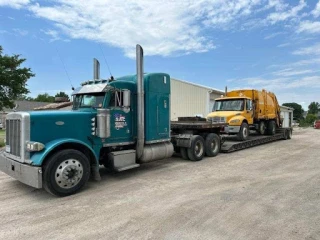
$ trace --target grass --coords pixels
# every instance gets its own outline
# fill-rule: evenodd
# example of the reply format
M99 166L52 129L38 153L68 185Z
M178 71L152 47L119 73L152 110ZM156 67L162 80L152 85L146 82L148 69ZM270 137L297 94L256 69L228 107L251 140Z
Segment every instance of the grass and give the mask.
M0 130L0 147L4 147L5 146L4 142L5 134L5 130Z

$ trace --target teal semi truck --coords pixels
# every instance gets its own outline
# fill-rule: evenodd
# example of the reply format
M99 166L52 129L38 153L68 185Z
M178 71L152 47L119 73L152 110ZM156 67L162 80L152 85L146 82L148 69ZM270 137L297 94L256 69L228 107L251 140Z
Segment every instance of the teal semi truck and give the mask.
M136 48L137 58L137 71L135 75L121 77L116 79L100 80L98 64L94 64L94 79L83 83L73 93L73 109L69 111L44 111L16 112L8 114L6 118L6 143L5 150L0 153L0 170L20 181L35 188L43 188L51 194L59 196L67 196L75 193L83 187L91 175L95 180L100 181L99 169L101 164L115 171L122 171L138 167L142 164L171 157L174 152L179 152L184 159L199 161L205 156L216 156L220 150L220 139L219 130L227 125L223 123L213 123L203 120L185 119L180 121L170 122L170 75L163 73L143 73L143 50L139 44Z

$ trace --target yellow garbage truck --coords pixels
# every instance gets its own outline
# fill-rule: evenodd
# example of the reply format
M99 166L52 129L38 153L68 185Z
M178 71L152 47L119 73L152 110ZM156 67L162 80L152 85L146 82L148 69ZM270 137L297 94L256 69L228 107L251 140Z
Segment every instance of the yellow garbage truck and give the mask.
M215 99L215 103L211 113L206 118L213 123L228 123L228 126L221 131L230 135L237 135L239 140L243 141L248 139L251 130L255 130L261 135L274 135L277 128L281 127L280 107L274 93L264 90L244 89L242 90L226 91L225 96Z

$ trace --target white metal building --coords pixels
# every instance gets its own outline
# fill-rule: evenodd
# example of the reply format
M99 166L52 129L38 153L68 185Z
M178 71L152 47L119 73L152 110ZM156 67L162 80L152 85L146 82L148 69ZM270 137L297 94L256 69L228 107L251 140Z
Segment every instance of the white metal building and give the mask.
M283 118L282 128L283 127L292 127L293 119L293 110L295 109L285 106L280 106L280 114L281 118Z
M214 102L214 100L224 94L224 91L188 82L174 78L171 78L171 120L176 120L180 117L187 116L194 116L199 115L205 117L211 112Z

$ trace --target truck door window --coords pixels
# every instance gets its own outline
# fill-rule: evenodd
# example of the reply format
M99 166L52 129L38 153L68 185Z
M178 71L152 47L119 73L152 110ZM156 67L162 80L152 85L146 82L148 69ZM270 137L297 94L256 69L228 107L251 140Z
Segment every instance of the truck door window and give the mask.
M112 92L109 105L111 107L122 107L123 105L123 92L121 91L114 91L116 92Z
M246 109L248 110L252 110L252 101L248 99L246 101Z

